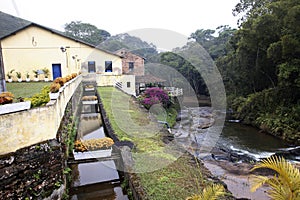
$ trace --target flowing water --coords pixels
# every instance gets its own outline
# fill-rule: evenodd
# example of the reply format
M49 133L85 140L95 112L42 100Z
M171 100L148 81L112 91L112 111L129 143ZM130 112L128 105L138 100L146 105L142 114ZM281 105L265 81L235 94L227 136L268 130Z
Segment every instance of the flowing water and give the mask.
M114 159L118 159L118 157L112 158L111 156L97 157L99 155L107 154L108 150L99 150L97 154L91 151L85 152L73 152L74 158L69 164L69 166L72 170L72 179L69 191L70 191L70 200L94 200L98 199L105 200L128 200L127 195L123 191L121 187L122 181L123 179L117 170ZM95 104L87 105L82 105L81 114L79 119L79 123L77 131L77 139L86 140L107 137L103 126L99 109ZM91 93L90 95L95 95L95 93ZM87 93L83 95L88 95Z
M238 123L225 123L222 133L219 140L219 145L224 146L231 149L231 150L240 154L244 154L252 157L257 160L268 157L282 150L289 148L290 146L283 141L269 134L261 132L256 128Z
M213 111L207 107L200 107L198 108L190 107L182 111L179 115L181 120L172 131L177 138L180 139L180 137L189 138L196 143L196 152L191 151L196 154L201 158L203 163L210 171L213 175L217 177L225 183L232 194L237 198L242 198L254 200L270 200L266 193L269 188L263 187L254 192L250 192L251 184L251 173L250 171L253 166L253 161L257 161L275 154L279 155L283 155L289 160L295 163L300 161L299 154L300 147L290 146L281 140L269 134L261 132L260 130L251 126L244 125L240 123L230 122L225 123L221 134L219 135L220 128L202 128L203 124L207 124L213 120L211 119L217 117L212 115ZM214 147L211 152L207 154L205 151L201 153L201 147L207 145L208 148L211 142ZM291 151L296 150L296 153L291 153ZM213 143L216 137L217 143ZM182 140L184 142L189 140Z

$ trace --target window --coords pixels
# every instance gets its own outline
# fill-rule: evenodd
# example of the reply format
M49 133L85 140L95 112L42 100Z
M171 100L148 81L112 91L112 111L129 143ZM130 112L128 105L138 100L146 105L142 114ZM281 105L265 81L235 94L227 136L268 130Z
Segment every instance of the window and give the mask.
M127 88L130 88L130 82L127 82Z
M95 68L96 64L95 66L95 61L88 61L88 72L91 73L95 73L96 71L96 66Z
M112 61L105 61L105 72L112 72Z
M130 72L133 71L134 67L134 62L130 62L128 63L129 65L129 70Z

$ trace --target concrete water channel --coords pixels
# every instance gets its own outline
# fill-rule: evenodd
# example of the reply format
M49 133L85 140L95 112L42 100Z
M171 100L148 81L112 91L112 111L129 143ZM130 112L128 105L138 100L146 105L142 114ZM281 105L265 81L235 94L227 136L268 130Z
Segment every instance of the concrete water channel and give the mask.
M73 151L73 155L68 161L68 165L72 170L72 180L70 184L69 193L70 199L75 200L90 200L94 199L123 200L129 199L122 189L121 186L123 179L122 175L116 168L116 161L121 157L111 152L107 153L107 150L98 150L96 154L91 151L83 152L77 152ZM81 110L79 118L79 124L78 124L76 140L87 140L107 137L102 121L100 110L98 104L98 100L94 101L86 102L81 102ZM96 86L94 89L84 90L82 96L97 96Z

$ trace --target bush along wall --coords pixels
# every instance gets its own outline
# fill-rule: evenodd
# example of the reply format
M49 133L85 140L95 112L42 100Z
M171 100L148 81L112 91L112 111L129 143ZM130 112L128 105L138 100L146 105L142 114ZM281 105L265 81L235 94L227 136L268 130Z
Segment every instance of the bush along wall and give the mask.
M13 153L0 156L0 199L44 199L48 197L50 199L57 199L61 197L64 190L63 171L64 165L63 158L63 154L61 150L61 145L55 140L51 140L20 149Z
M300 145L300 108L299 93L295 92L285 92L293 89L289 88L276 88L274 89L268 89L263 91L248 95L247 97L239 97L234 100L233 101L231 106L235 112L234 117L241 120L244 123L253 125L263 130L292 144ZM286 94L293 94L289 96Z

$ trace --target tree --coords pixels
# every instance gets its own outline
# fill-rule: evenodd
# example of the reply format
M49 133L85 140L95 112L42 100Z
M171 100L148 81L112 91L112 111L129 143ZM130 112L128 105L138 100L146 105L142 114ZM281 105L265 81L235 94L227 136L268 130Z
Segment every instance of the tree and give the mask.
M265 168L273 170L276 174L272 177L259 176L255 176L253 180L253 184L251 190L253 192L259 188L264 185L268 185L270 188L268 194L272 199L277 200L300 200L300 171L294 166L290 163L286 161L283 157L272 156L272 157L266 159L255 165L252 170L258 169Z
M95 26L88 23L83 23L80 21L73 21L68 24L65 24L65 34L72 37L76 38L91 44L96 45L100 44L103 41L110 37L110 33L104 30L99 29Z
M190 63L178 54L177 54L173 52L168 52L160 54L160 62L165 65L172 67L185 77L191 86L197 94L208 95L208 91L205 83L201 75L197 69ZM197 59L199 58L194 58Z
M152 58L152 57L157 55L158 53L156 49L156 46L150 43L150 44L144 41L137 37L129 35L128 33L122 33L111 37L100 44L101 49L102 48L113 52L118 50L122 48L125 48L129 50L133 53L145 58L146 58L146 62Z

